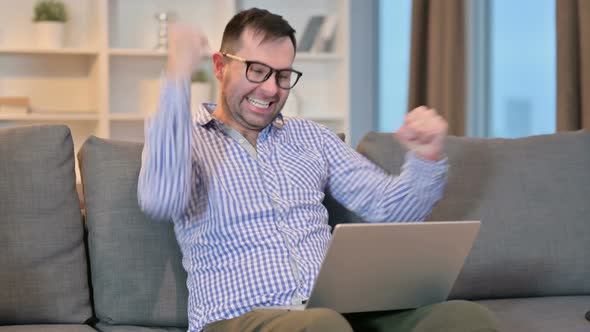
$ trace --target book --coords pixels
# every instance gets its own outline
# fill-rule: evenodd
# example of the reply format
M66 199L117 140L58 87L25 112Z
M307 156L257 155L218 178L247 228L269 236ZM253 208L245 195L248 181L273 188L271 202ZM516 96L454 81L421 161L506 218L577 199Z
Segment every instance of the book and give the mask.
M309 52L314 44L321 27L324 21L325 17L324 15L314 15L309 18L304 30L302 37L299 42L297 49L298 52Z
M27 114L30 110L30 102L28 97L0 97L0 114L10 114L12 115L17 114Z
M21 106L28 107L30 106L30 102L28 97L8 97L4 96L4 97L0 96L0 106Z
M334 15L327 15L324 19L321 27L315 39L310 52L332 52L333 48L334 41L337 24L337 17Z

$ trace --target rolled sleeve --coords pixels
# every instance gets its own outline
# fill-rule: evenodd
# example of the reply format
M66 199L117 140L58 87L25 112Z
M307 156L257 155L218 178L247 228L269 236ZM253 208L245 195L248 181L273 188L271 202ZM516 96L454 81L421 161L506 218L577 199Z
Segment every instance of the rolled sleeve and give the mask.
M190 101L190 86L188 81L171 81L162 77L160 100L158 110L153 118L147 120L145 132L145 142L142 154L142 165L138 181L138 203L143 212L156 219L173 219L183 212L189 199L191 178L191 124Z
M333 135L327 134L325 146L329 167L329 174L328 189L334 198L350 210L358 214L370 222L411 222L424 220L441 197L446 183L446 176L448 168L447 158L434 162L421 159L411 152L406 153L404 164L399 175L390 175L369 160L340 141Z

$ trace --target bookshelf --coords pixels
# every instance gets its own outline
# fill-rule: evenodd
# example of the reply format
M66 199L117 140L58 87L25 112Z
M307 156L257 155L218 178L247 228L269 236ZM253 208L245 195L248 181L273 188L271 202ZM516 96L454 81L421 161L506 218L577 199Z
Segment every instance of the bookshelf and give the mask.
M37 0L0 0L0 96L26 96L30 99L32 112L27 114L0 114L0 127L45 123L60 123L68 125L72 130L76 150L91 135L107 138L137 141L143 141L143 127L145 118L157 108L160 75L166 60L166 53L152 50L157 41L157 22L153 15L158 11L169 10L176 12L179 21L197 24L208 37L213 51L218 49L225 24L239 10L252 7L261 7L284 16L298 32L296 36L300 39L310 15L335 15L338 19L334 50L329 53L298 53L294 67L303 72L304 76L294 91L297 95L298 115L324 124L339 132L349 133L349 57L348 36L349 0L343 0L102 0L64 0L69 12L69 19L65 28L65 46L59 49L39 49L36 45L33 25L31 21L33 7ZM209 56L202 62L212 71Z

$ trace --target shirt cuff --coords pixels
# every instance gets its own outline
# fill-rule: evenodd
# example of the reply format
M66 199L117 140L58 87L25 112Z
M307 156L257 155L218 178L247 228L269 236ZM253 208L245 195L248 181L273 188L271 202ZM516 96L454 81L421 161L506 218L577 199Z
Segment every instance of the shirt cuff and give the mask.
M165 72L162 72L161 77L160 93L164 96L176 96L184 94L187 97L190 89L190 83L191 85L190 79L172 79L167 76Z
M406 153L406 161L404 165L404 170L408 171L413 179L421 179L421 182L438 182L446 181L446 176L449 168L448 159L446 156L436 162L423 159L418 157L414 152L410 151Z

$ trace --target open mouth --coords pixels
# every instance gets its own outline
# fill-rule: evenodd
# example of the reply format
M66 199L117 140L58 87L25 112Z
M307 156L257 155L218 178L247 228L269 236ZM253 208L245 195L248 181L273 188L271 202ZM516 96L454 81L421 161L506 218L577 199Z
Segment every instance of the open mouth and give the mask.
M273 102L268 101L264 101L249 97L247 97L247 99L248 103L258 108L262 109L266 109L270 107L273 103Z

